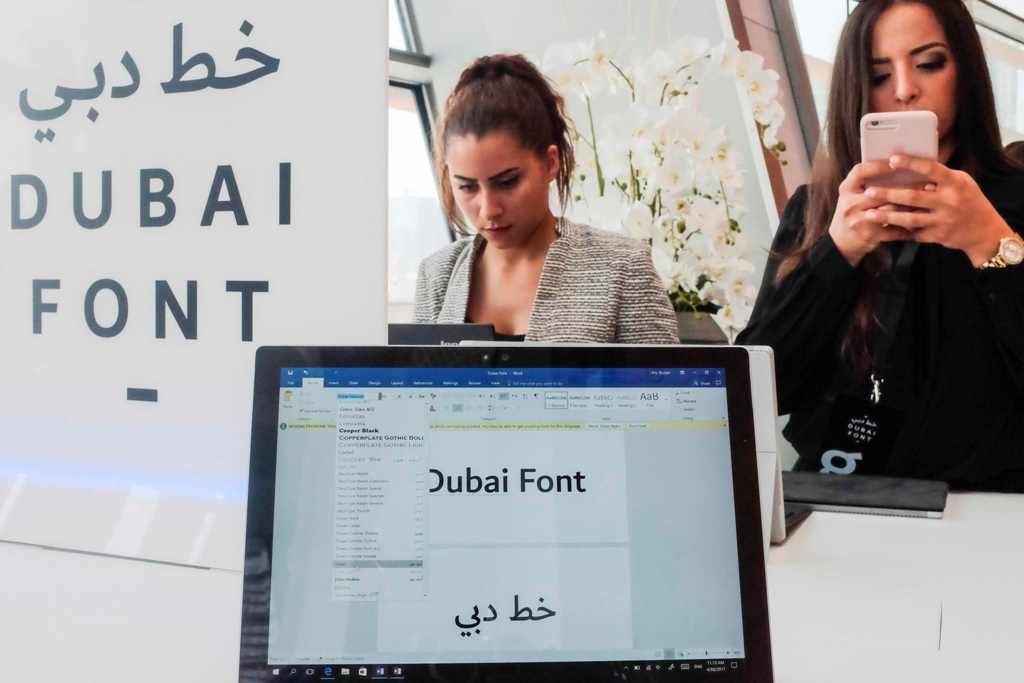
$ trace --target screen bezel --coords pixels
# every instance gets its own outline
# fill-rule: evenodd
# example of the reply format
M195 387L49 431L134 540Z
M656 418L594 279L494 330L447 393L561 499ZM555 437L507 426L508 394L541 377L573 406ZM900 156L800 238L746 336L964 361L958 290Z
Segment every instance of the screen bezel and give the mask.
M288 677L271 675L271 669L291 667L267 664L277 446L280 375L281 368L383 367L522 368L679 368L720 367L725 369L731 452L745 658L739 669L707 674L690 671L685 677L674 671L674 678L691 681L710 680L725 682L772 681L772 667L748 355L741 347L666 347L556 346L534 347L489 346L434 347L261 347L256 354L246 529L239 682L280 681ZM410 665L404 680L454 681L623 680L619 666L626 662L597 662ZM661 680L657 672L629 672L628 680Z

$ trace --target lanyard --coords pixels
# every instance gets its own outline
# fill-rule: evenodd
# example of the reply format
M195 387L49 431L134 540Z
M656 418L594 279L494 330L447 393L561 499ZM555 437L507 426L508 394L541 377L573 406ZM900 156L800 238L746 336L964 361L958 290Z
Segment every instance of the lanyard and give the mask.
M882 370L887 362L895 339L898 325L904 309L910 282L910 270L919 246L918 242L907 242L903 244L891 273L881 293L882 301L879 310L879 328L876 336L873 354L873 370L869 376L872 385L868 398L876 406L882 399L882 385L885 381Z

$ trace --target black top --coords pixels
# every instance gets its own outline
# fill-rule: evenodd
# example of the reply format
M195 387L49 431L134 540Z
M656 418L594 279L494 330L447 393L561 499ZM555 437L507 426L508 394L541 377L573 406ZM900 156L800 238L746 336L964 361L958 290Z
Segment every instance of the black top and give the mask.
M1003 269L975 269L964 252L932 244L920 244L909 274L908 294L891 349L881 405L903 411L881 474L943 480L960 487L1024 491L1024 264ZM861 285L862 271L849 265L826 232L812 247L807 257L778 287L773 284L779 261L803 236L807 188L801 186L788 203L776 235L758 298L748 327L737 337L737 343L767 345L775 350L779 414L792 414L784 433L800 454L796 469L821 470L822 449L834 407L828 397L847 394L867 398L871 386L866 379L854 377L838 354ZM981 189L1006 222L1018 233L1024 233L1024 175L980 178Z

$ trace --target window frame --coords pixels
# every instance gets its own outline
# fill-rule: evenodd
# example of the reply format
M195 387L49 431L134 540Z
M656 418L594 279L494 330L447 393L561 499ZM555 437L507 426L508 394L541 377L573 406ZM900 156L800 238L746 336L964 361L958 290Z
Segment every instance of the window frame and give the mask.
M395 4L400 23L410 52L417 54L423 54L423 48L421 38L412 5L410 0L393 0Z
M1024 18L1009 10L987 0L974 0L967 5L976 24L1019 44L1024 48Z
M769 0L769 5L778 35L782 56L795 105L797 118L802 136L804 150L809 161L814 159L820 136L819 118L814 100L811 82L790 0ZM849 0L847 0L847 17L849 13Z
M431 171L435 185L440 181L437 177L433 145L433 131L438 112L430 69L432 62L431 57L423 51L422 41L411 0L392 0L396 8L401 26L410 50L400 50L389 47L389 86L407 90L412 93L418 110ZM448 233L449 241L455 242L459 237L451 222L447 218L445 222ZM443 211L439 195L439 208Z
M968 3L968 7L977 26L1010 42L1024 53L1024 18L1016 13L988 0L973 0ZM1020 140L1024 131L1016 129L1016 120L1013 125L1000 125L1004 146L1007 142L1006 134L1011 131L1014 135L1010 138ZM1019 102L1022 96L1019 80L1014 86L1014 98ZM1018 79L1021 70L1017 69ZM998 112L999 100L996 104ZM1021 114L1016 112L1017 118Z
M389 87L394 87L409 91L413 96L418 111L428 158L430 162L430 170L436 186L438 181L436 170L433 143L433 126L434 122L433 109L429 104L432 98L432 89L428 83L399 78L391 76L389 80ZM450 241L456 241L458 237L450 221L446 220L445 223ZM439 198L439 208L443 211Z
M768 0L778 34L784 62L796 107L805 150L809 160L814 160L821 133L817 108L813 96L807 64L804 57L790 0ZM969 11L976 24L1005 38L1021 44L1024 50L1024 18L990 0L965 0ZM846 0L846 16L850 14L853 8L860 0Z

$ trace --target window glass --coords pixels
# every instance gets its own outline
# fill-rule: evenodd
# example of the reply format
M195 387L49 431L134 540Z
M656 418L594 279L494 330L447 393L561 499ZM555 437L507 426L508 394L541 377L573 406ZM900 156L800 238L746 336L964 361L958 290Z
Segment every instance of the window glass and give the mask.
M992 80L996 106L1004 143L1024 139L1024 101L1021 96L1024 92L1024 44L982 27L978 27L987 57Z
M794 19L805 59L815 105L820 125L824 125L832 67L841 31L847 16L847 0L790 0Z
M408 51L410 49L398 10L397 0L392 0L389 4L389 48Z
M388 184L389 192L389 300L392 305L390 315L391 322L399 322L411 319L411 306L414 299L417 268L422 259L450 242L451 238L439 201L420 104L417 100L415 87L391 85L389 100Z

